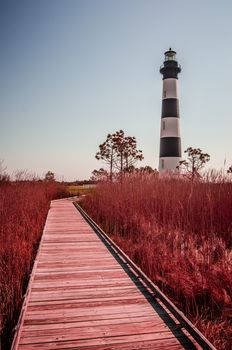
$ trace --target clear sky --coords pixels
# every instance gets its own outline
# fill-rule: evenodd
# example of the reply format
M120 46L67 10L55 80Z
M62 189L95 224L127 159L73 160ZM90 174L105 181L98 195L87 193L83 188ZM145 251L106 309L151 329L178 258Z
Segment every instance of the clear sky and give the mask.
M232 64L232 2L228 0L175 0L37 0L0 0L0 159L3 159L10 173L17 169L26 169L43 176L46 171L50 170L67 180L88 179L93 169L102 167L102 163L94 159L99 144L105 140L107 134L122 129L129 135L137 138L138 145L143 151L145 159L142 164L158 168L162 79L158 70L163 60L163 54L170 46L177 51L177 58L182 67L182 72L179 79L180 89L180 109L182 146L184 150L189 146L199 147L211 155L210 167L221 169L226 158L226 168L232 163Z

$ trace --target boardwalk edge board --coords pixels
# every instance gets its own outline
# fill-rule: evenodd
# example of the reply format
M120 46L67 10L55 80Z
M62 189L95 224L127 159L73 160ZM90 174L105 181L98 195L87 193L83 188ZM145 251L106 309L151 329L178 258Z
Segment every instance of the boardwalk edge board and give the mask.
M217 350L194 325L170 300L159 288L158 286L154 284L144 272L125 254L97 224L84 210L77 202L73 203L79 212L80 212L96 233L100 235L122 260L125 260L135 273L140 277L147 287L155 293L155 297L158 297L167 308L174 316L180 323L181 327L186 329L187 331L201 347L205 350Z

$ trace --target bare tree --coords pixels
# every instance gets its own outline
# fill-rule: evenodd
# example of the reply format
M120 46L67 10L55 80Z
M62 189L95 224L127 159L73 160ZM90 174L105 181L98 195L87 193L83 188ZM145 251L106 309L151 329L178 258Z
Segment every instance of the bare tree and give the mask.
M29 171L25 169L18 169L14 171L13 176L16 182L22 182L35 181L39 181L39 176L34 173Z
M142 151L137 149L137 145L135 137L125 136L124 131L120 130L112 134L108 134L106 141L99 146L99 150L95 156L97 160L102 160L109 165L110 169L110 179L112 179L112 174L115 169L119 170L121 174L122 173L127 171L139 160L143 159Z
M102 160L109 165L110 169L110 177L111 181L114 170L118 170L121 175L125 172L129 172L137 161L141 161L143 159L143 155L141 150L137 150L137 146L136 137L126 136L123 130L119 130L112 134L108 134L107 138L105 142L99 146L99 150L95 156L97 160Z
M176 168L180 170L183 169L186 171L186 175L192 180L196 179L196 178L201 176L199 172L205 165L210 159L210 155L207 153L203 153L201 149L200 148L196 148L188 147L184 152L188 154L188 159L179 161L179 165Z
M8 181L10 181L10 177L7 173L6 171L7 167L4 165L4 161L2 160L0 160L0 183L10 182Z
M110 170L110 179L112 182L112 177L115 164L116 156L115 145L114 138L114 134L108 134L106 140L106 141L99 145L99 150L96 154L95 157L97 160L101 160L103 161L109 166Z
M102 168L98 169L100 170L93 170L92 175L90 179L92 181L100 182L103 181L107 181L107 180L109 176L108 172Z
M49 182L54 182L55 180L55 175L52 171L48 171L45 175L44 181Z
M145 174L152 174L157 175L158 173L157 169L153 169L152 167L147 165L148 166L142 167L141 167L138 169L140 173Z
M114 135L114 142L116 147L117 160L116 165L118 169L119 169L121 173L126 172L128 172L137 162L142 160L144 158L141 150L137 150L137 145L136 138L134 137L129 136L125 136L124 131L120 130L121 131L117 131Z
M227 172L228 174L232 174L232 165L228 168Z

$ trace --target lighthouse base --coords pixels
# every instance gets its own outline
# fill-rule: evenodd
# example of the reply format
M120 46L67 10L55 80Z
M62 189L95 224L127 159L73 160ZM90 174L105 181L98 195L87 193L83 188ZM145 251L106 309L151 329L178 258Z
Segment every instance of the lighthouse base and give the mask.
M179 157L161 157L159 160L159 172L178 172L178 169L176 168L179 164L179 161L182 159Z

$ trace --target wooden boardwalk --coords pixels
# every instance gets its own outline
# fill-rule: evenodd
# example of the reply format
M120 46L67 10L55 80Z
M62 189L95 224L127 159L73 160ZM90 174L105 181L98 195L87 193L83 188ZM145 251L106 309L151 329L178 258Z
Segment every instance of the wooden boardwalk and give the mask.
M187 332L176 326L175 320L162 304L157 302L139 280L129 272L126 266L119 263L116 258L110 251L81 215L69 199L52 201L32 274L12 349L124 349L169 349L173 350L182 349L201 349L201 347L195 344Z

